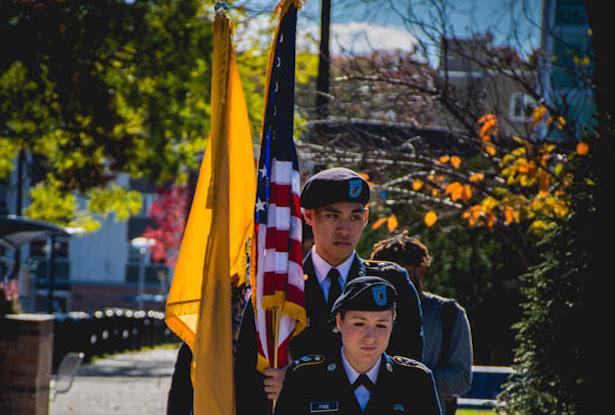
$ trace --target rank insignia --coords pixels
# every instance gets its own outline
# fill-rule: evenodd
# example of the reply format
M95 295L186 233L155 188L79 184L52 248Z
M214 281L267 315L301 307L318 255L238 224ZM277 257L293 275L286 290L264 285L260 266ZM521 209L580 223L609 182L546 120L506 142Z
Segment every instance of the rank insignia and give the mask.
M323 362L324 362L325 359L323 355L305 355L307 356L303 356L294 362L294 367L291 369L294 371L303 366L317 365Z

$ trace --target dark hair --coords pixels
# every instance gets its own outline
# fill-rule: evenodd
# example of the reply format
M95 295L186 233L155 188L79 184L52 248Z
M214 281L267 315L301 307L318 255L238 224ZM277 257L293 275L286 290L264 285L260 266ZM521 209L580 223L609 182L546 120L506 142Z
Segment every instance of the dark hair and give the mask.
M425 244L415 237L410 237L407 231L405 231L389 239L382 240L374 244L371 255L371 259L387 261L403 264L417 266L423 266L430 267L432 259Z

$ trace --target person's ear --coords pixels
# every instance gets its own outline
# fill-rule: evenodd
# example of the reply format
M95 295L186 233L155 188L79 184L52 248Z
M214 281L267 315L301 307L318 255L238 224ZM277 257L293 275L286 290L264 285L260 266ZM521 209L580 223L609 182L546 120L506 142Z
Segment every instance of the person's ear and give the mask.
M341 332L341 328L342 318L340 313L337 313L336 316L335 321L336 319L336 325L334 329L334 332L339 333Z
M313 226L315 211L314 209L305 209L304 212L304 217L305 221L308 225Z
M364 220L364 226L366 226L368 224L369 220L369 208L367 207L366 206L363 212Z

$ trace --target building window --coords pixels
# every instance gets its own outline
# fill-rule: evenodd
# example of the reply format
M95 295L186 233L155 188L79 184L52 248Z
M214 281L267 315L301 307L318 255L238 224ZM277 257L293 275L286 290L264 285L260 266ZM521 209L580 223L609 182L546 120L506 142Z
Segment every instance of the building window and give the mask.
M38 239L30 242L30 257L39 257L43 258L48 256L49 252L48 251L49 248L48 239ZM69 246L68 238L62 237L56 237L55 240L54 247L55 251L54 254L56 258L68 258L69 254L68 250Z
M532 97L528 95L521 93L516 93L511 96L509 110L509 116L512 121L525 122L530 121L532 112L537 105L536 100Z
M149 211L156 199L156 194L154 193L143 193L141 194L142 198L142 207L140 212L139 213L140 216L145 216L145 217L149 216Z

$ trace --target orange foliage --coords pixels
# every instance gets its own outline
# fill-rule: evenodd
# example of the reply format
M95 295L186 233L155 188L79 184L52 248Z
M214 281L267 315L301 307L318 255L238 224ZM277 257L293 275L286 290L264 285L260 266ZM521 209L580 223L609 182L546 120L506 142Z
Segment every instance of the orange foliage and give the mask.
M510 206L506 206L504 212L504 217L505 223L506 225L510 225L513 221L514 219L513 210Z
M437 221L438 217L435 211L431 210L425 214L424 219L426 226L430 227L434 225Z
M582 155L586 155L589 151L589 147L585 142L581 141L580 140L576 147L576 150L577 154Z
M531 116L530 127L532 127L539 123L547 116L548 112L547 108L543 105L539 105L533 109Z
M450 160L451 165L455 168L459 168L461 164L461 158L457 156L452 156Z
M453 182L446 186L445 190L445 194L449 194L452 201L455 201L461 198L463 194L464 188L459 182Z
M398 224L398 220L395 214L391 214L387 219L387 226L388 230L391 234L393 232L397 229L399 222Z
M491 211L488 215L487 222L487 226L491 229L494 225L496 221L496 217L494 213L492 212Z
M472 198L473 194L472 187L469 185L464 185L461 197L465 202L469 201Z
M475 183L481 182L484 178L484 174L482 173L474 173L469 177L469 181Z
M382 217L384 218L380 218L372 225L371 229L375 230L381 227L384 223L388 221L388 217Z
M494 144L488 143L485 147L485 151L491 156L495 156L496 154L496 148Z

